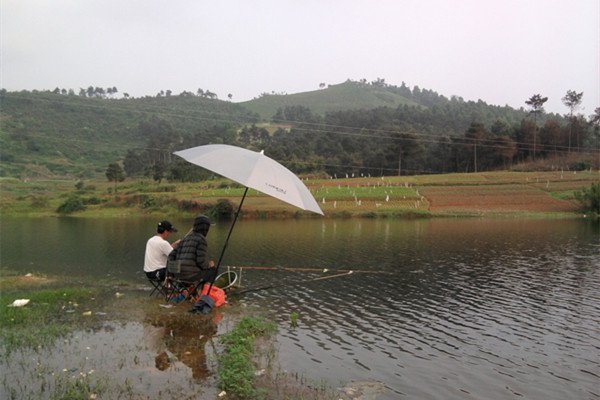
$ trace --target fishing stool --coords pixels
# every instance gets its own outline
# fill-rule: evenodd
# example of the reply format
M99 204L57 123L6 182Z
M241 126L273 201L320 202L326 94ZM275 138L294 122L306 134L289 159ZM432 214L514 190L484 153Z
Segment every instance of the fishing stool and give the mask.
M150 283L153 287L153 288L149 296L150 297L151 297L156 293L161 293L159 294L164 295L166 294L165 281L159 281L154 279L148 278L147 278Z
M196 283L182 280L179 277L181 270L181 264L179 260L169 260L167 263L166 277L164 286L165 290L165 299L167 302L176 298L178 302L182 302L190 298L195 295L197 285Z

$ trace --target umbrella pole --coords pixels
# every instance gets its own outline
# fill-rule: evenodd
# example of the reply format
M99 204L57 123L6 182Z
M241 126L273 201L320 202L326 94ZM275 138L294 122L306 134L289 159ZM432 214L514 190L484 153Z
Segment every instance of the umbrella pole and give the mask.
M216 268L215 278L218 275L218 271L230 238L232 232L239 215L244 201L248 191L248 187L246 187L244 193L237 210L235 214L234 219L231 225L226 239L221 252ZM215 279L214 279L213 279L210 284L208 291L209 294L212 287Z

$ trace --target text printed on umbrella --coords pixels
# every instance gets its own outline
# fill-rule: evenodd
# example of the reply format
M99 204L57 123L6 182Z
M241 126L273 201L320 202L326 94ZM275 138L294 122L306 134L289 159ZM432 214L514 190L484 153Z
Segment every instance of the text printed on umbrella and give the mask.
M276 190L277 191L283 194L286 194L286 190L283 189L266 182L265 184L269 187Z

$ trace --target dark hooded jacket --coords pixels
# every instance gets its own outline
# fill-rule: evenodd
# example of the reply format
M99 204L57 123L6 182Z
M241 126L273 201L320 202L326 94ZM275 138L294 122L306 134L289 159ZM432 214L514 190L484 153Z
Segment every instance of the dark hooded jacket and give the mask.
M178 278L181 280L193 282L202 279L206 276L206 272L209 268L208 246L206 236L210 227L210 221L204 215L200 215L195 219L192 231L181 240L176 250L170 256L171 259L174 255L176 260L180 260L180 267L181 271Z

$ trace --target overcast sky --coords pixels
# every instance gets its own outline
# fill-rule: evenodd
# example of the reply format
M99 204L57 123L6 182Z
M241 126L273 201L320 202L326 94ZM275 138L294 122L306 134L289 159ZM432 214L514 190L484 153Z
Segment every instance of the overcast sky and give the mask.
M482 100L490 104L526 107L524 101L536 93L549 97L545 109L549 112L568 113L561 100L569 89L584 93L581 112L588 116L600 105L600 5L598 0L311 0L219 1L95 0L1 0L1 86L9 90L71 88L77 91L88 86L113 87L137 97L169 89L177 94L184 90L210 89L224 99L231 93L234 101L245 101L270 91L292 93L318 89L320 83L333 84L351 80L385 78L386 83L431 89L445 96L458 95L467 100Z

